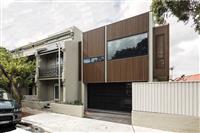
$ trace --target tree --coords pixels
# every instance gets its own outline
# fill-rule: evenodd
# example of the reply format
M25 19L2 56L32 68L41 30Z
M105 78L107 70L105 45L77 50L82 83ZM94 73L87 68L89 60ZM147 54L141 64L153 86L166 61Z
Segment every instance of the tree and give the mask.
M4 48L0 47L0 87L1 87L5 88L8 92L12 94L15 99L20 103L20 102L22 98L21 90L25 88L29 87L30 84L33 84L33 82L32 78L34 74L35 70L35 61L33 61L27 60L29 59L25 57L21 57L17 54L15 54L15 57L11 52Z
M176 0L178 1L172 0L153 0L151 6L153 14L155 18L155 20L158 24L162 24L166 22L165 21L166 18L171 16L172 15L177 17L178 19L178 21L182 21L186 24L191 19L193 20L194 24L195 31L199 33L200 35L200 1L198 0Z

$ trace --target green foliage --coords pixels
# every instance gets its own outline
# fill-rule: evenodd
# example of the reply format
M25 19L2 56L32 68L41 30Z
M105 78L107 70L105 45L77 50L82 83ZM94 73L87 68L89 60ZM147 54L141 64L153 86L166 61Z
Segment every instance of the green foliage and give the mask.
M165 21L166 18L171 16L172 15L176 16L178 19L178 21L182 21L186 24L191 18L193 20L194 24L195 31L197 31L200 35L200 1L198 0L176 0L178 1L172 0L153 0L151 6L154 17L155 15L155 20L158 24L162 24L166 22Z
M9 51L4 48L0 47L0 65L4 68L0 69L0 87L6 88L8 92L11 92L16 95L15 96L16 100L20 101L22 96L21 95L21 90L28 87L32 84L33 84L33 78L35 70L35 61L31 61L27 59L29 58L24 57L20 57L16 54L13 54ZM13 92L13 88L14 86L17 92ZM4 70L5 72L2 71ZM6 76L5 74L6 72Z

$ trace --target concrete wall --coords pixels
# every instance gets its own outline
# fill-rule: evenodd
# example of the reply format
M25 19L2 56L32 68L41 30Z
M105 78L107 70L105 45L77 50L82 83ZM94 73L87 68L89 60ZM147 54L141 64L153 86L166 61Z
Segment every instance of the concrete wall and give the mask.
M152 128L159 129L176 132L185 132L189 133L189 132L193 133L197 133L200 132L200 120L198 117L194 117L182 115L175 115L163 113L145 112L137 111L133 111L132 114L132 124L134 125L146 127Z
M48 81L50 82L46 81L48 82L47 85L47 93L46 91L48 99L49 100L54 100L54 84L57 83L57 82L53 80L54 81Z
M54 85L59 82L56 80L47 80L45 81L41 80L39 81L38 92L38 99L41 100L46 100L50 101L54 100ZM61 93L62 95L63 94L63 90L61 87ZM63 98L63 97L61 94L61 98L62 100Z
M23 100L22 103L22 107L29 107L33 109L43 109L44 107L45 106L46 106L50 103L46 101L37 101L27 100Z
M63 72L64 76L63 83L63 101L66 102L73 102L80 99L79 95L79 91L81 91L81 89L78 77L78 43L77 41L68 41L66 42L65 42L63 54L64 54L64 67Z
M43 81L39 81L38 79L37 86L37 95L39 100L46 100L48 99L47 95L48 97L47 92L47 86L45 82Z
M158 128L166 130L184 132L199 131L200 117L200 82L150 82L146 83L132 83L132 124L135 125L144 126L154 128Z
M50 108L52 112L60 113L73 116L82 117L84 116L84 109L82 105L70 105L64 104L52 103L50 104L51 108Z
M81 41L82 43L82 31L75 27L72 27L72 31L75 33L74 36L73 40L77 41L77 42Z

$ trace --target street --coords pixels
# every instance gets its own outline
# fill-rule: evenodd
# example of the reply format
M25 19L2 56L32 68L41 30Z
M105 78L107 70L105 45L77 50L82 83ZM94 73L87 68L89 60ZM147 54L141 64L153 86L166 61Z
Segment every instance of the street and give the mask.
M4 132L9 133L32 133L30 132L44 133L45 131L38 127L34 126L33 126L30 124L25 123L21 123L19 124L18 124L15 126L10 125L0 126L0 133Z
M6 126L0 126L0 132L4 132L13 133L30 133L30 131L25 131L27 130L17 127L8 125Z

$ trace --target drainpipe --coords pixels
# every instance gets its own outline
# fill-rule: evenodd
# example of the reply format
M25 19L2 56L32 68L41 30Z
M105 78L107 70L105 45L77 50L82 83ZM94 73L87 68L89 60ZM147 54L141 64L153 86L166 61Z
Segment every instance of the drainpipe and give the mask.
M60 43L56 43L58 44L58 80L59 94L59 102L61 99L61 82L60 79L61 81L60 75L61 77L61 58L60 60L61 57L60 52L61 54L60 49Z

